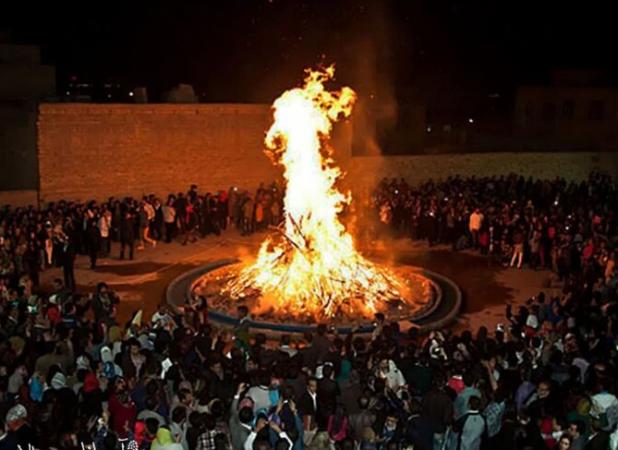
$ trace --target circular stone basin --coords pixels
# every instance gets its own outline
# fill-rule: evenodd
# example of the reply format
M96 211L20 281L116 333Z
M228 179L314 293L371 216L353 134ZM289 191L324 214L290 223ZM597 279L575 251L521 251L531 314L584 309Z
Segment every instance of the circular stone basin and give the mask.
M454 320L461 306L462 296L458 286L449 279L433 272L413 266L402 265L393 267L393 272L400 277L405 275L409 279L416 280L424 286L424 290L428 295L406 310L396 308L392 311L385 311L388 321L399 321L402 332L413 326L423 331L444 327ZM232 327L237 324L236 309L239 304L246 304L252 309L246 298L241 301L223 297L217 298L224 279L242 267L238 260L230 259L215 262L192 270L176 278L168 287L166 296L169 304L173 306L180 306L195 293L206 294L209 306L208 313L210 321L225 327ZM269 316L266 312L263 316L252 314L252 329L268 334L301 333L315 329L315 321L306 322L289 318ZM348 334L356 326L358 333L370 333L375 327L367 320L359 322L355 319L340 319L331 322L340 334Z
M259 292L241 298L233 299L224 291L229 282L235 279L244 266L240 264L233 264L220 267L206 273L197 279L192 285L191 292L206 298L210 309L229 315L236 314L237 307L241 305L247 306L254 320L262 322L285 324L291 323L309 325L316 323L316 319L309 315L303 315L302 311L294 314L284 315L274 312L267 306L262 306L262 299ZM433 308L441 296L441 290L438 286L413 267L407 266L391 268L390 272L399 279L405 292L405 298L384 302L379 305L379 311L392 320L396 321L407 320L424 315ZM363 319L340 309L334 317L318 319L320 321L336 327L353 325ZM364 320L373 320L372 316Z

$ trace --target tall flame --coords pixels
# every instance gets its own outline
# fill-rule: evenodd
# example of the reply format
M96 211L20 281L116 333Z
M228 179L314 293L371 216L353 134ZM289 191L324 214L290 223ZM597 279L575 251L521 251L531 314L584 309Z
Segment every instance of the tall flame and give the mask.
M350 115L356 96L353 90L347 87L335 92L324 89L324 83L334 77L334 66L319 70L308 70L303 86L286 91L274 103L274 122L266 135L265 144L272 159L283 166L286 183L284 202L285 219L279 235L269 237L262 243L256 262L241 271L238 277L229 283L226 289L232 298L240 299L257 292L261 297L261 307L292 317L330 318L341 312L352 316L369 317L388 301L400 298L400 284L390 273L368 261L356 251L352 237L337 217L350 199L334 186L341 174L331 157L332 150L326 145L334 122Z

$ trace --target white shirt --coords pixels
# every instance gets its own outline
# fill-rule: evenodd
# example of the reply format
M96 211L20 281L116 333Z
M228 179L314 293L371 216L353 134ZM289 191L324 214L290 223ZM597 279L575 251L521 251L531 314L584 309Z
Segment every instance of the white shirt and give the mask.
M97 225L99 229L101 237L105 238L109 237L109 231L111 227L111 218L104 215L99 218Z

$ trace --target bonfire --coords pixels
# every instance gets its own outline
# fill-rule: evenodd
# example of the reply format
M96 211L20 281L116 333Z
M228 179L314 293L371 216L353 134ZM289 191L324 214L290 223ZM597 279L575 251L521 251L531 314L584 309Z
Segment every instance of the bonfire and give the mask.
M266 151L273 162L283 167L286 186L284 200L284 220L281 226L263 242L255 261L244 268L224 286L223 293L234 299L239 300L258 295L261 310L296 318L330 319L342 314L348 317L369 318L378 311L385 309L388 303L399 302L405 287L389 270L366 259L356 250L353 238L339 219L339 215L351 200L351 195L340 191L336 184L343 174L333 159L333 150L329 143L330 134L334 123L350 115L356 98L355 92L347 86L335 91L326 90L325 84L334 78L334 66L318 70L308 70L302 87L285 91L273 104L274 121L265 138Z

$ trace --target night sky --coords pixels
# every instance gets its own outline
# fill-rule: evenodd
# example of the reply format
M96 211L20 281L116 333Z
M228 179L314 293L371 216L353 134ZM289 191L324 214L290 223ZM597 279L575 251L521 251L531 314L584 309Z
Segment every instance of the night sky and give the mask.
M0 30L10 31L11 42L41 45L45 64L56 64L60 88L71 75L92 83L117 82L128 88L146 85L152 98L180 82L193 84L204 101L270 101L283 89L297 82L304 67L322 62L337 62L338 79L369 95L402 99L431 96L435 101L446 101L457 95L483 96L494 92L507 93L520 83L546 83L552 68L598 68L607 70L611 80L615 74L618 38L615 23L616 13L600 2L436 0L384 1L320 0L124 1L40 2L16 2L0 15Z

